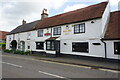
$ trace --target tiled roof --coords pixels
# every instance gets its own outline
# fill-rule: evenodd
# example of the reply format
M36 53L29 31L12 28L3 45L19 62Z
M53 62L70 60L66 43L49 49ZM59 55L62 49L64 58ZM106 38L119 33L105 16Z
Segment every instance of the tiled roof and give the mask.
M103 14L108 3L109 2L104 2L94 5L89 6L81 9L76 10L61 14L51 17L46 18L39 21L37 25L36 24L35 29L42 28L47 28L56 26L61 25L72 23L77 22L89 20L97 18L101 18Z
M17 33L24 32L32 30L34 26L38 23L39 20L29 23L27 23L23 25L21 25L16 28L9 33L9 34L13 34Z
M6 38L6 34L8 34L8 32L4 31L0 31L0 39L5 40Z
M55 40L60 37L51 37L46 40Z
M117 12L112 12L110 16L110 20L107 28L107 31L106 31L104 39L116 39L120 38L120 11L115 11Z

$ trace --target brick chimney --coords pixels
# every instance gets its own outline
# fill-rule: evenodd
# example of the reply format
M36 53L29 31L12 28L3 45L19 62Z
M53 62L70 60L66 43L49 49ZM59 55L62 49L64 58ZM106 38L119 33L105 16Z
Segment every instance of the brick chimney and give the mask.
M47 18L48 16L47 9L44 8L41 15L41 19Z
M26 22L23 18L22 25L25 25L26 23Z

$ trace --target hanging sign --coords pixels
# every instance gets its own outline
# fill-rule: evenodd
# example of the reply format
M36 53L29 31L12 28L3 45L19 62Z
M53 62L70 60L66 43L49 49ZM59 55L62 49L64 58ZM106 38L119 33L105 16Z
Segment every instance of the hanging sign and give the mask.
M48 36L52 35L50 34L52 33L46 33L43 35Z

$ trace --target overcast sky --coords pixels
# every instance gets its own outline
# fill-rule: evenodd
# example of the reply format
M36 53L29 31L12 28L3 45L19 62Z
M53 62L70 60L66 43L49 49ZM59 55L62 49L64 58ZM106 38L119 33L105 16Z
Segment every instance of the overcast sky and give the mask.
M48 10L49 16L49 17L52 16L62 13L77 9L85 7L91 5L105 1L108 1L106 0L1 0L0 3L0 30L6 31L10 31L17 27L17 26L22 24L22 21L23 19L27 21L27 23L30 22L41 19L41 13L44 7L45 8ZM109 0L110 2L111 11L117 11L118 9L118 3L120 0Z

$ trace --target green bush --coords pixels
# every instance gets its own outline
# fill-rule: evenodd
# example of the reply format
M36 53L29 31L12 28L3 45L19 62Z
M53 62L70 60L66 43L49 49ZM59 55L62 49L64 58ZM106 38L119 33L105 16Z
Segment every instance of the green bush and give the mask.
M7 49L5 50L4 51L4 52L11 53L13 53L13 50L9 50Z
M17 50L13 52L15 53L13 54L18 54L22 51L19 50Z
M30 49L29 51L28 49L26 52L25 50L25 55L27 55L31 53Z
M23 55L26 53L23 51L21 51L20 54Z
M5 51L4 49L4 52L17 54L26 55L30 54L32 52L29 50L25 51L17 50L10 50L6 49Z

